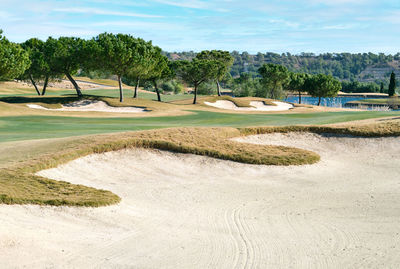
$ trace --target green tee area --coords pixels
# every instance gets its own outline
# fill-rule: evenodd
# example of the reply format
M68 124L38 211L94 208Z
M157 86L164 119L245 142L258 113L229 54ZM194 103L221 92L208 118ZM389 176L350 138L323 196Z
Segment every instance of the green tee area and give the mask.
M32 89L13 89L7 92L0 87L0 97L17 97L32 96ZM119 92L115 89L91 89L89 90L82 90L83 94L88 94L96 96L119 97ZM167 102L192 98L192 96L187 94L173 94L169 95L165 94L161 96L164 102ZM46 96L61 96L72 95L74 92L70 89L49 89L46 94ZM147 92L140 92L138 96L142 99L153 100L157 100L157 95L153 93ZM133 90L127 89L123 94L125 98L132 98L133 94Z
M393 98L388 98L370 99L365 99L356 101L352 101L348 103L357 104L361 104L380 105L395 105L399 106L400 104L400 98L396 97L391 97Z
M175 127L229 127L298 125L312 125L329 124L350 121L393 116L400 116L400 112L376 112L372 111L342 112L300 113L292 114L238 114L222 113L203 111L192 111L193 114L180 116L149 117L131 118L98 118L76 117L48 116L35 116L31 115L21 116L10 116L0 117L0 142L24 140L50 138L55 138L84 135L106 133L142 130Z

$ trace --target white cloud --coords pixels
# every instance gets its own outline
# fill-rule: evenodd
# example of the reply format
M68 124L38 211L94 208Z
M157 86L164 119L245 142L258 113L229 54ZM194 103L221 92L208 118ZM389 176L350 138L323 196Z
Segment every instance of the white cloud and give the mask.
M126 29L134 30L138 29L142 30L151 31L183 31L188 29L182 24L165 23L165 22L161 23L157 22L130 21L102 21L104 22L93 23L89 25L90 27L109 28L113 27L114 28L118 28L122 30L128 30Z
M267 22L269 22L275 24L283 25L291 28L297 28L301 25L299 23L295 22L293 22L281 19L272 19Z
M342 5L361 5L369 3L371 3L371 0L313 0L310 2L316 3L320 3L333 6Z
M186 0L181 1L177 0L152 0L155 2L168 5L186 8L202 9L206 9L210 6L205 2L196 0Z
M77 7L79 8L54 8L53 11L57 12L78 13L85 13L99 15L103 15L122 16L131 17L150 18L162 18L163 16L145 14L128 12L122 12L109 10L92 8L81 8Z
M353 28L356 26L353 24L338 24L336 25L329 25L322 27L322 29L329 30L344 30Z

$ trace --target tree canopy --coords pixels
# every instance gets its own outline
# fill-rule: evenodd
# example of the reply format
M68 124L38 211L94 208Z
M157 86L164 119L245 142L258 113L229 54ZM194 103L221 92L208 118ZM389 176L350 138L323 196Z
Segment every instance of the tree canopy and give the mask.
M22 75L29 66L30 62L28 53L19 45L11 42L2 35L2 30L0 30L0 80L10 80L18 77Z
M122 76L129 74L138 76L148 71L143 69L143 64L145 61L145 56L150 54L148 52L151 46L151 42L146 42L142 39L131 36L132 35L122 34L102 33L95 38L96 45L94 54L96 55L95 60L98 69L109 71L117 76L119 85L120 97L120 101L123 102Z
M194 95L193 104L196 104L197 98L197 90L199 85L204 82L208 80L212 80L215 75L214 75L221 66L221 62L215 60L203 59L198 59L196 58L191 61L181 61L177 62L175 66L177 73L181 78L183 80L187 83L194 86Z
M63 74L52 73L49 64L46 60L46 55L45 57L46 49L46 44L42 40L35 38L31 38L20 45L28 52L31 63L30 66L21 77L23 79L29 79L33 85L38 95L45 95L47 85L50 77L59 77ZM44 80L42 92L40 92L37 86L36 82L40 80Z
M210 50L212 51L205 50L196 55L196 58L202 60L214 60L219 62L220 63L214 74L212 79L216 81L217 87L217 92L218 96L221 96L220 85L219 81L220 82L225 76L229 71L233 63L234 59L230 54L228 51L216 50Z
M151 60L148 60L151 62L151 66L148 71L145 77L145 80L150 81L153 85L156 91L157 95L158 101L161 101L160 91L158 87L158 84L164 80L168 80L173 78L175 74L170 66L171 66L170 62L167 57L162 54L162 50L158 47L154 47L152 51L152 55Z
M72 76L76 73L81 66L84 61L85 57L84 45L85 41L82 39L74 37L60 37L59 39L55 39L51 37L46 40L44 52L45 60L48 64L50 68L50 72L57 74L64 74L70 81L73 85L76 91L78 96L82 96L80 88Z
M286 90L294 92L297 92L299 97L299 104L301 104L301 95L305 90L305 85L304 85L306 80L310 75L303 73L296 73L290 72L289 77L289 81L286 85Z
M319 75L314 75L306 79L305 84L305 88L306 90L311 96L320 98L319 99L318 104L319 106L321 102L321 97L335 97L338 93L341 88L341 83L336 79L331 76L322 74L317 74Z
M289 80L289 72L287 68L281 65L271 64L265 64L258 69L259 73L262 77L261 82L264 87L264 96L259 97L265 97L269 98L278 99L282 97L282 90L285 85Z

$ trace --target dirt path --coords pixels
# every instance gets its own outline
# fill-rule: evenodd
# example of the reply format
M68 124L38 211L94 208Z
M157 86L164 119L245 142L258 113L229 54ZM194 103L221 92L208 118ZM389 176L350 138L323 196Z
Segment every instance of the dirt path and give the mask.
M84 157L57 168L39 172L44 176L111 190L123 198L119 205L101 208L80 208L24 206L0 206L0 267L25 266L31 268L55 267L108 268L113 267L162 268L395 268L400 262L400 236L398 226L400 219L400 138L380 138L366 139L346 137L328 137L311 134L272 134L239 138L243 142L266 144L292 145L313 150L321 155L322 161L314 165L282 167L248 165L198 156L139 149L114 152Z

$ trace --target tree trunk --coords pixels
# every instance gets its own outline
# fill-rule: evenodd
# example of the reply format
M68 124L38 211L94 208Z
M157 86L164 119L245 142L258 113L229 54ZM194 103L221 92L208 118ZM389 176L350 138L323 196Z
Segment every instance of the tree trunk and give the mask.
M218 80L216 81L217 87L217 92L218 96L221 96L220 85Z
M301 91L298 92L299 96L299 104L301 104Z
M119 91L120 95L120 102L123 102L123 91L121 77L119 74L118 76Z
M136 83L134 91L134 95L133 98L138 98L138 89L140 81L140 79L138 76Z
M158 101L161 102L161 98L157 83L154 79L153 83L157 94Z
M271 94L272 99L277 99L277 84L275 81L274 86L272 92L272 96Z
M194 87L195 85L194 90L194 97L193 104L196 104L197 96L197 86L199 85L195 84Z
M49 78L50 77L46 76L43 87L41 95L44 96L46 92L47 87Z
M32 75L29 75L29 77L31 81L31 82L33 85L38 95L40 96L40 93L34 80L33 79Z
M319 97L318 104L319 107L321 102L321 97Z
M69 73L66 73L67 78L68 78L73 85L76 90L78 97L81 97L82 96L82 92L81 92L80 88L76 82Z

